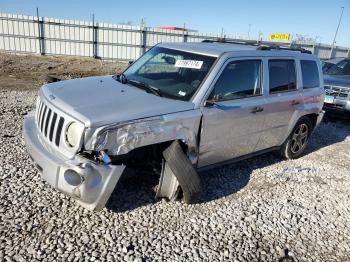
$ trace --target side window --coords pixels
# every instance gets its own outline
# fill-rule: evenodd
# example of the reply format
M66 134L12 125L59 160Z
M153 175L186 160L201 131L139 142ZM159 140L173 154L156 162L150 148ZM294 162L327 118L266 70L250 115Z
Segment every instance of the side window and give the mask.
M261 95L261 86L262 64L261 60L244 60L240 61L234 61L229 63L225 68L215 84L214 89L208 99L223 100L227 100L241 98L258 95Z
M311 88L319 87L320 83L319 78L319 74L318 67L316 62L311 60L302 60L300 61L301 65L302 75L303 83L303 87L304 89Z
M288 91L296 90L297 87L296 82L296 76L295 65L294 60L270 60L269 63L269 85L270 93L276 93Z

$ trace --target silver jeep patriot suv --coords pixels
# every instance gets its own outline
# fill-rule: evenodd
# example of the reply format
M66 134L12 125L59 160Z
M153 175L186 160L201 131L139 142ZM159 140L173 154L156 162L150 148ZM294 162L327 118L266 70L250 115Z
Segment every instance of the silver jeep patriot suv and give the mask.
M40 90L35 109L26 116L23 127L24 137L28 152L45 180L57 189L75 198L81 205L91 210L98 210L104 207L122 175L129 169L142 176L147 171L161 175L155 196L172 200L181 196L188 204L202 189L197 171L277 149L285 158L297 158L303 153L311 133L322 120L324 94L322 68L318 58L301 49L289 49L280 47L242 44L227 42L206 41L202 43L163 43L156 45L128 67L122 74L115 76L92 77L46 84Z

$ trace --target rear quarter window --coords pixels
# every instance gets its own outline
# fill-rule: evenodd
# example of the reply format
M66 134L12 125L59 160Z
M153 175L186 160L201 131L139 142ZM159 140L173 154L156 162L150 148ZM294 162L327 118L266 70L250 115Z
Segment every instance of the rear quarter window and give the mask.
M302 77L303 83L303 87L304 89L313 88L319 87L320 83L318 67L316 62L311 60L301 60L300 63L301 63Z

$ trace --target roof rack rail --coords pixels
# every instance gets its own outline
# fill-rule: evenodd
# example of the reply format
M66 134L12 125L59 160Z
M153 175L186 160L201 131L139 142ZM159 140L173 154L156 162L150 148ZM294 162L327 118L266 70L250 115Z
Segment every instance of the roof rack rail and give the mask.
M259 43L257 41L253 40L228 40L224 38L218 38L217 40L213 40L209 39L202 40L202 42L207 43L224 43L237 44L252 45L259 46Z
M283 50L294 51L298 51L302 53L311 54L312 54L312 52L304 48L298 47L289 47L274 45L261 45L256 49L259 50Z
M266 42L257 41L253 40L228 40L224 38L219 38L216 40L206 39L201 42L208 43L220 43L239 44L257 46L257 50L263 50L261 51L268 50L279 50L298 51L302 53L311 54L312 54L312 52L304 48L298 47L285 46L281 45L273 44Z

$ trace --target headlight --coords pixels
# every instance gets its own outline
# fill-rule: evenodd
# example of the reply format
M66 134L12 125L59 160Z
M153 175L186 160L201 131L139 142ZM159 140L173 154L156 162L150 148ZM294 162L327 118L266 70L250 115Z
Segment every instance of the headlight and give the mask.
M72 122L68 127L67 129L66 136L67 143L72 147L75 147L79 142L83 131L83 127L82 125L75 122Z

